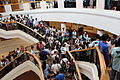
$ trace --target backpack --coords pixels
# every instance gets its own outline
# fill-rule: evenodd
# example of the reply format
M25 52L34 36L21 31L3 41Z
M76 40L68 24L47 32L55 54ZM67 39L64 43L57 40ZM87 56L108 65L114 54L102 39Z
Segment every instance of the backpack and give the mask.
M70 72L75 72L76 70L76 68L74 62L71 62L70 65L70 69L69 67Z
M62 60L61 68L59 69L63 72L66 72L68 69L65 62Z
M56 54L55 59L56 60L54 61L59 62L59 59Z
M61 63L62 68L66 68L66 64L62 59L62 65Z

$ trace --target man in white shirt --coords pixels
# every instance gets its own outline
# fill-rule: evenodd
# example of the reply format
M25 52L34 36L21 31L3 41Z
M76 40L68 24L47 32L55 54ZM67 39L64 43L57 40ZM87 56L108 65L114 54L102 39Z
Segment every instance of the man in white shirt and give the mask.
M67 51L64 43L63 46L61 48L61 54L66 54L66 50Z
M51 67L51 69L55 74L60 71L61 65L57 63L55 62L57 61L53 61L53 63Z

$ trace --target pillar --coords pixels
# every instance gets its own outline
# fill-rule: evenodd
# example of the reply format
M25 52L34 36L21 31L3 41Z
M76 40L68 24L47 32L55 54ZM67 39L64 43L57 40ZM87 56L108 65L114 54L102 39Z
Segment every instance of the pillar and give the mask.
M105 4L105 0L96 0L96 9L104 9Z
M41 9L46 9L47 7L46 1L41 1L40 4Z
M64 8L64 0L58 0L58 8Z
M66 34L66 23L61 23L61 32L65 32ZM63 28L64 28L64 29L63 30Z
M83 8L83 0L76 0L76 8Z
M11 5L4 5L5 11L6 12L12 12L12 10Z
M98 33L101 37L104 33L104 31L103 30L97 30L97 35Z

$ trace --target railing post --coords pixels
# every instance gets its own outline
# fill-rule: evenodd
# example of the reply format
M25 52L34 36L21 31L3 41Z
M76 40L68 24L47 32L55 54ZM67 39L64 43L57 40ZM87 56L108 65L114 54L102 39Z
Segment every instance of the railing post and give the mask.
M104 9L105 4L105 0L96 0L96 9Z
M64 8L64 0L58 0L58 8Z
M46 9L47 7L46 1L41 1L40 4L41 9Z
M83 8L83 0L76 0L76 8Z
M28 3L23 3L23 7L24 11L26 11L30 10L30 4Z
M11 5L4 5L5 11L6 12L12 12L12 10Z

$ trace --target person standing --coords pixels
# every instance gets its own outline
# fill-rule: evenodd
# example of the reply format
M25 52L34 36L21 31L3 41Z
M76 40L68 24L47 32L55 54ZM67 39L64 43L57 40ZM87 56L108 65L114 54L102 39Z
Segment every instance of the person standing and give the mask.
M31 5L32 9L35 9L35 5L34 1L36 0L29 0L32 1Z
M117 46L112 49L111 55L113 58L112 65L112 69L110 77L110 80L114 80L116 76L116 80L119 80L120 78L120 37L117 42L117 45L119 46Z
M106 66L108 66L110 62L109 52L109 48L107 44L107 42L106 42L109 37L108 34L103 34L101 38L101 42L100 40L99 45L100 50L103 55L105 60Z

